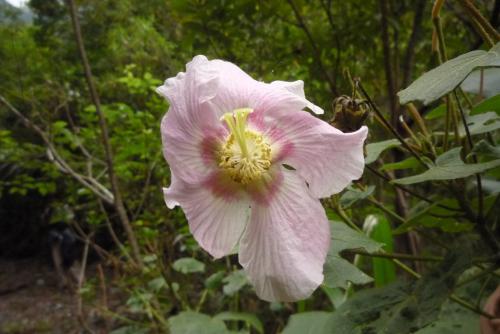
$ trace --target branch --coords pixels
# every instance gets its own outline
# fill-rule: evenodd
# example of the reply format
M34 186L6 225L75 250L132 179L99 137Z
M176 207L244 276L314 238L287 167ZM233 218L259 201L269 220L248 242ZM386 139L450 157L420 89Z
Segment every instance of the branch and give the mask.
M443 257L435 256L415 256L407 254L397 253L378 252L370 253L365 251L359 250L348 250L345 252L371 257L375 257L391 259L399 259L406 260L419 261L438 262L443 260Z
M114 205L120 220L125 230L136 262L142 265L142 260L138 244L123 202L116 175L114 169L112 151L109 139L108 129L104 115L101 109L100 99L95 86L89 62L87 58L79 21L74 0L67 0L76 41L90 94L98 116L102 139L106 160L108 176L111 184L111 188L114 196Z
M83 175L75 171L58 152L56 148L42 129L35 124L7 101L4 97L0 95L0 101L21 120L26 127L35 131L45 144L49 153L49 158L56 166L61 171L70 175L78 182L87 188L99 198L108 204L112 204L114 200L113 195L109 190L92 177Z
M357 81L359 87L363 95L377 116L380 121L400 142L425 168L429 168L422 159L408 144L401 136L398 132L384 117L378 108L374 103L364 88L360 81Z
M379 0L379 5L381 13L381 26L382 40L384 60L384 67L386 79L388 97L390 102L391 122L393 126L397 123L398 115L397 106L397 102L395 98L395 90L396 92L395 81L393 75L393 70L391 61L392 59L390 44L388 22L388 7L387 0Z
M338 95L335 83L328 73L321 59L320 51L317 45L305 23L300 13L293 0L287 0L292 9L294 13L300 28L304 31L310 43L313 50L313 54L320 69L321 73L327 81L330 87L331 92L336 95Z
M423 14L425 10L427 2L426 0L420 0L415 2L415 13L413 23L412 31L405 54L404 59L402 66L403 68L403 77L401 86L406 87L409 85L412 75L416 45L421 35L422 29Z

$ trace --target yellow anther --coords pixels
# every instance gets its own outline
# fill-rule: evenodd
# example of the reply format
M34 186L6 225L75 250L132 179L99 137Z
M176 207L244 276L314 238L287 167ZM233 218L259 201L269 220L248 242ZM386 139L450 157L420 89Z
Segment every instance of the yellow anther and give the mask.
M271 165L271 150L270 145L266 142L264 137L260 133L247 129L247 121L248 115L254 110L247 108L235 109L232 113L227 113L221 118L227 123L230 133L225 143L222 147L219 156L219 166L235 181L245 185L261 178L269 169Z

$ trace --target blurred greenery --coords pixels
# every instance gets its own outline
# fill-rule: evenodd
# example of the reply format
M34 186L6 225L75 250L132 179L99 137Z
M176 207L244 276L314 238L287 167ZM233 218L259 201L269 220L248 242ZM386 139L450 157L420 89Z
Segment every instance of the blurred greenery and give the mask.
M479 333L477 321L481 303L499 282L499 220L499 95L486 99L481 95L462 92L460 82L480 66L499 67L498 37L489 32L494 45L481 36L477 21L461 2L446 1L440 12L440 23L431 17L432 4L425 0L334 1L328 0L249 1L205 0L76 0L83 39L109 132L113 161L126 212L141 254L140 261L133 261L134 249L115 207L96 106L90 96L66 1L30 0L22 11L0 1L0 255L17 258L37 254L52 223L65 223L84 240L88 238L100 262L117 272L108 283L115 289L119 306L103 305L98 278L89 279L79 291L102 319L112 319L112 333L410 333L445 333ZM365 101L369 108L365 174L345 191L322 201L332 224L332 244L325 268L325 284L308 299L297 303L268 303L258 299L233 254L215 262L193 239L181 208L170 210L164 204L162 188L170 184L170 173L162 155L159 123L169 106L154 90L167 78L177 75L196 54L232 61L257 80L304 80L307 98L325 109L324 121L334 121L334 99L341 95ZM497 30L500 4L498 0L475 1L478 10ZM439 54L436 24L441 24L447 55ZM378 226L366 235L361 226L368 219L376 219ZM460 286L473 270L478 278ZM416 82L398 95L411 105L399 105L397 93ZM354 89L352 81L359 79L363 87Z

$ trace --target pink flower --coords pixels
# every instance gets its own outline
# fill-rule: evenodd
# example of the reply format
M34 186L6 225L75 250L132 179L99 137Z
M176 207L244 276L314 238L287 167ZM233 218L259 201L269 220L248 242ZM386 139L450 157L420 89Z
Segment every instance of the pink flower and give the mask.
M293 301L307 298L323 281L323 268L330 241L328 220L319 199L339 192L351 182L362 175L364 165L363 144L367 134L366 126L353 133L343 133L301 109L307 107L318 114L324 111L305 99L302 81L290 82L276 81L269 84L254 80L234 64L219 60L208 61L205 56L196 56L186 67L186 72L169 79L156 90L170 101L170 109L162 120L161 129L164 155L171 168L172 183L164 191L166 204L170 208L180 205L185 212L192 233L202 248L217 258L233 253L238 247L239 261L244 268L259 297L269 301Z

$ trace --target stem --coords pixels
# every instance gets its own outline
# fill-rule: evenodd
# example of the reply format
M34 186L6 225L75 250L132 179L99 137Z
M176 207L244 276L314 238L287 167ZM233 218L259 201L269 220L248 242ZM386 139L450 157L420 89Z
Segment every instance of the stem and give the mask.
M341 205L337 205L336 208L337 213L338 213L342 220L344 220L345 223L355 230L361 233L362 233L362 230L349 218L345 212L340 206Z
M417 153L413 150L393 127L387 121L383 116L378 108L367 93L360 81L358 81L358 86L375 113L386 128L390 130L390 131L413 156L425 167L427 168L427 166Z
M477 274L474 275L458 283L457 286L463 286L468 284L486 275L490 275L490 274L498 269L499 268L495 265L493 265L486 269L485 269Z
M313 55L317 62L321 73L327 81L329 85L330 89L333 94L337 95L337 89L334 81L327 72L325 67L321 59L321 54L319 49L314 39L313 38L311 33L305 23L300 13L293 0L286 0L289 4L293 11L299 26L303 30L307 37L312 48L314 53Z
M482 16L478 9L468 0L460 0L461 4L470 16L477 21L477 22L482 28L491 38L496 44L500 39L500 35L495 28L491 26L487 19ZM481 35L481 30L477 32ZM489 40L484 40L487 42Z
M405 219L391 210L387 209L384 205L371 196L367 198L367 199L376 206L383 211L400 222L403 223L407 222L406 221Z
M495 44L493 40L486 31L481 25L475 18L472 18L471 23L472 21L472 25L476 31L480 35L484 42L486 42L491 48Z
M201 297L199 302L197 306L196 307L196 312L199 312L205 301L208 293L208 289L204 289L204 290Z
M493 316L485 312L479 308L475 306L464 300L456 295L452 294L452 295L448 297L455 302L468 309L475 313L479 314L490 319L496 318ZM396 259L392 259L393 262L406 272L410 274L412 276L418 279L421 278L421 275L417 273L407 266L398 260Z
M470 131L465 117L465 113L461 105L460 101L456 92L454 89L453 93L460 112L461 117L463 125L465 129L466 134L468 143L471 151L474 145ZM478 219L482 221L483 215L484 198L483 194L481 178L479 172L476 177L478 192ZM473 155L473 159L474 163L478 163L476 155Z
M397 253L392 253L380 252L370 253L365 251L359 250L348 250L347 252L365 256L372 257L376 257L392 259L397 259L417 261L423 261L438 262L443 260L443 257L435 256L414 256L409 254Z
M489 245L493 251L495 255L498 255L500 250L500 246L497 240L491 233L488 228L486 224L487 222L484 218L484 196L483 192L482 187L481 175L479 173L475 175L477 184L478 200L478 213L475 218L476 222L476 227L479 233L482 237ZM453 92L461 114L462 122L464 126L467 138L468 143L471 149L473 148L473 142L471 134L466 121L465 114L458 97L455 89ZM476 163L478 162L476 155L473 155L473 162ZM496 262L500 262L500 256Z
M413 196L430 204L433 204L442 208L452 211L460 211L460 210L435 202L426 197L411 190L403 186L396 183L391 183L391 181L393 180L379 172L374 168L368 165L365 165L365 169L366 168L374 174L379 177L386 181L391 185Z
M26 127L35 131L44 143L50 153L49 159L55 164L57 168L63 172L68 174L81 184L87 188L100 199L109 204L112 204L114 200L113 194L95 179L91 177L83 175L74 170L68 163L59 153L56 148L50 140L46 133L7 101L4 97L0 95L0 101L20 119Z
M114 197L114 205L120 220L126 232L134 256L134 260L142 267L142 260L138 244L127 214L122 198L114 168L112 152L109 137L108 129L105 117L101 109L100 99L95 86L91 69L86 53L76 8L74 0L67 0L76 41L78 48L88 87L92 101L95 106L98 116L102 142L104 147L108 175L110 180L112 190Z

